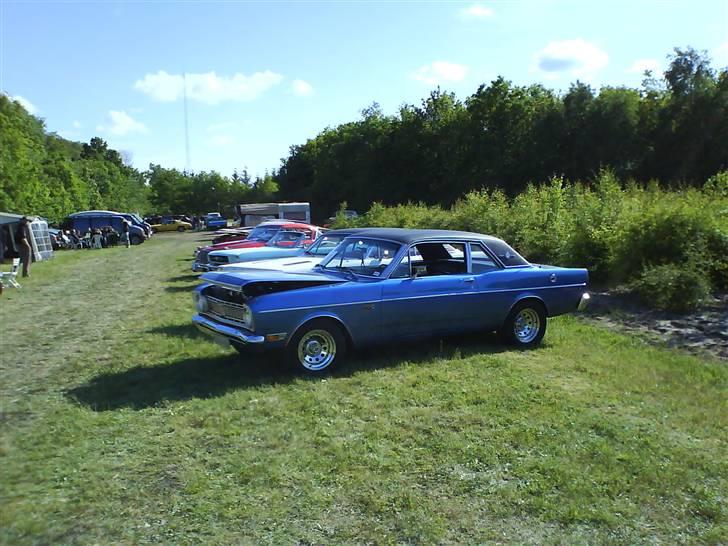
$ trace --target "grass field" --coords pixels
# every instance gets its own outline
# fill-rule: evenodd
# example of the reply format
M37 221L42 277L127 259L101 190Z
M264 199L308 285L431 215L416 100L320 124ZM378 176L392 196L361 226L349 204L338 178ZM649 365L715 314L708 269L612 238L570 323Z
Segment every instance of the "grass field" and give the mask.
M189 270L191 254L200 234L160 234L140 247L59 253L53 261L37 264L21 290L7 290L0 300L0 542L7 544L49 543L275 543L716 543L728 543L726 508L728 464L727 364L654 347L568 317L551 320L542 349L514 352L487 335L360 352L330 378L314 380L293 376L267 356L242 358L207 341L190 327L191 289L198 282Z

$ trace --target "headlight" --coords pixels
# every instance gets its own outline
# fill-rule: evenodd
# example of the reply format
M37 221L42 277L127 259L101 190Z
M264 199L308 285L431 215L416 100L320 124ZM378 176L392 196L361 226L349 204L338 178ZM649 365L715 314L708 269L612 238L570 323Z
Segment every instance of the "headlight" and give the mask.
M249 306L244 304L242 307L242 321L246 328L253 331L253 315L251 310Z
M199 294L200 293L195 293L195 302L196 308L198 312L203 313L208 310L208 301L206 297Z

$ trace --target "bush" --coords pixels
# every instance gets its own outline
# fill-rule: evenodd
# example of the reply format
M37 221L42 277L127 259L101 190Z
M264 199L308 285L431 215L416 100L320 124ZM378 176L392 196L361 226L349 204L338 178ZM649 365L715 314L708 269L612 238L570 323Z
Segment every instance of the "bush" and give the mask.
M652 307L679 312L684 312L696 309L710 294L710 284L705 274L693 269L683 268L672 264L646 267L639 278L632 283L632 288L642 301Z

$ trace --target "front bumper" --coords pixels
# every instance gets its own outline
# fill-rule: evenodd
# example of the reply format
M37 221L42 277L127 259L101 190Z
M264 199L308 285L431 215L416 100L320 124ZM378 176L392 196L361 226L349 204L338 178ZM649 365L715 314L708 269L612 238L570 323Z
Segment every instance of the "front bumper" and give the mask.
M583 293L578 304L577 309L579 311L584 311L588 306L591 298L588 292L584 292L586 293Z
M246 330L226 325L212 320L202 315L196 314L192 318L192 320L199 330L208 335L218 338L222 337L229 341L233 341L245 345L256 345L264 343L266 337L251 334Z
M209 271L209 266L208 264L204 264L197 262L193 262L192 267L192 271L195 272L205 272Z

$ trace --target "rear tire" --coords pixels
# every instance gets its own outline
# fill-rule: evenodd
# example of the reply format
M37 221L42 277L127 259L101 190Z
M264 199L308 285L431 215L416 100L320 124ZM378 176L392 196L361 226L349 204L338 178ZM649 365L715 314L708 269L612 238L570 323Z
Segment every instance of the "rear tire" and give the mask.
M546 332L547 322L546 312L544 306L540 302L532 300L528 300L519 303L514 306L505 320L500 331L502 339L508 343L522 349L528 349L538 346L541 342Z
M317 319L302 326L291 339L286 348L286 360L299 372L312 376L321 376L328 373L344 359L347 348L346 338L341 327L331 320Z

